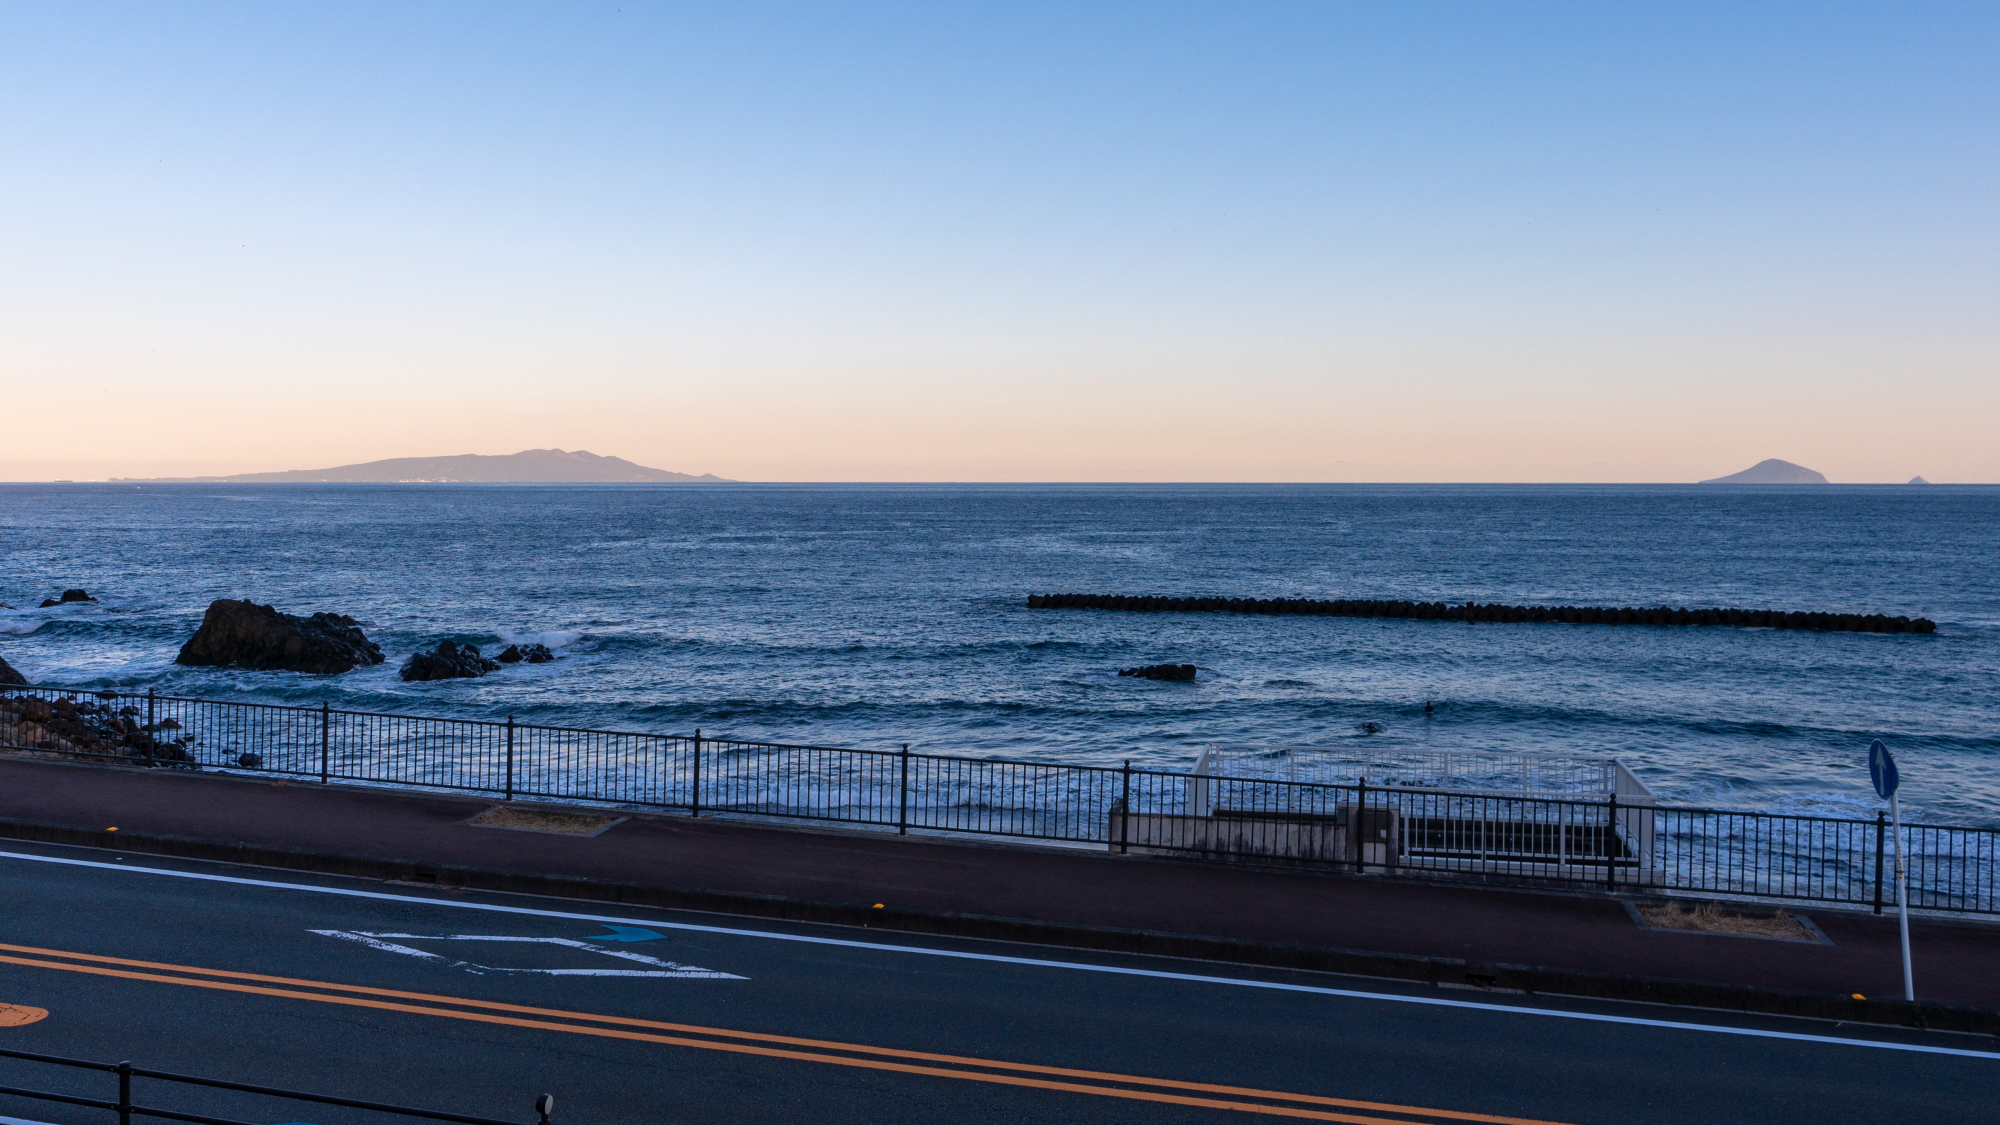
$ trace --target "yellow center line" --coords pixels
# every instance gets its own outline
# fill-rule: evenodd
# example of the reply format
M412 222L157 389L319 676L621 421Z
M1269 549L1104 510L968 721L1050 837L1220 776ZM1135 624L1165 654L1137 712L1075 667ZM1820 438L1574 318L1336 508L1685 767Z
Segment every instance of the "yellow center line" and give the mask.
M145 961L0 943L0 950L97 963L86 965L0 956L3 963L236 992L448 1017L472 1021L860 1067L1161 1102L1373 1125L1408 1125L1387 1119L1055 1081L824 1054L826 1050L1079 1079L1482 1123L1486 1125L1558 1125L1545 1121L1201 1083L967 1057L535 1007L423 993ZM439 1008L436 1004L652 1029L817 1049L807 1052L694 1039ZM301 991L299 987L425 1002L417 1005ZM115 965L224 979L203 979L101 968L97 965ZM268 988L225 981L252 981L296 987Z

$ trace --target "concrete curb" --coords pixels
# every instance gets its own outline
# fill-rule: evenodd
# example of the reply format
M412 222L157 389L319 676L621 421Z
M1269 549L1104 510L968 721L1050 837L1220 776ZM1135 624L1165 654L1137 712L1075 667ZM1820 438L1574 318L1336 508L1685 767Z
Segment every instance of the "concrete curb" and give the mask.
M1644 1002L1934 1030L2000 1035L2000 1012L1813 993L1757 989L1727 984L1583 972L1527 965L1471 963L1455 959L1252 941L989 916L879 909L866 904L830 903L755 894L655 887L539 874L431 864L420 860L329 854L125 831L110 832L0 818L0 838L326 874L581 900L1050 946L1374 977L1477 989Z

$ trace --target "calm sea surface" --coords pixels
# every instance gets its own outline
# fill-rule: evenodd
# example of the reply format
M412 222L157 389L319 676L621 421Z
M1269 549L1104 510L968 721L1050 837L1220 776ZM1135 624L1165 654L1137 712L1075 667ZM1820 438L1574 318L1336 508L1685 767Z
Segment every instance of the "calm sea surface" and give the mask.
M548 723L858 746L1184 768L1207 742L1620 754L1670 799L1843 814L1874 810L1862 756L1874 736L1899 751L1909 805L1931 820L2000 824L2000 487L1302 486L256 486L0 485L0 601L21 608L79 585L99 604L0 611L0 654L39 684L133 688ZM1359 597L1554 604L1726 606L1924 615L1940 623L1935 636L1027 610L1031 591L1188 595ZM335 678L179 667L171 662L212 598L353 614L391 659ZM565 658L473 680L402 684L395 673L404 656L448 638L488 647L538 639ZM1156 661L1198 664L1193 685L1118 679L1117 668Z

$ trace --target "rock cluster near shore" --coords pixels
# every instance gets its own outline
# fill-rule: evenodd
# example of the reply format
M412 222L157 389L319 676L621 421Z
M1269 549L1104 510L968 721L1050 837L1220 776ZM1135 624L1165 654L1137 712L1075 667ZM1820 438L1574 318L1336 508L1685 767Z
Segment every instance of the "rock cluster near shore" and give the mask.
M24 675L7 663L4 658L0 658L0 685L23 686L28 686L29 682Z
M71 603L82 602L94 602L98 600L91 596L83 589L67 589L56 599L46 599L41 603L39 608L49 608Z
M283 613L273 607L244 600L217 600L208 607L202 625L178 653L175 663L194 666L240 667L257 670L287 670L318 674L338 674L359 666L383 663L384 657L378 645L368 640L353 617L323 612L304 617Z
M136 759L151 764L190 762L190 738L171 734L181 728L172 718L148 726L140 721L144 712L134 705L118 706L116 694L106 692L99 699L62 697L51 700L32 695L0 696L0 746L98 758L106 757Z
M1156 665L1122 669L1117 673L1121 677L1132 677L1152 680L1174 682L1191 682L1196 678L1197 666L1190 664L1161 664Z
M482 655L479 649L472 645L459 645L447 639L440 643L434 651L412 655L401 667L400 677L407 682L479 677L502 668L501 663Z
M401 679L410 682L479 677L502 668L506 664L526 663L535 664L551 662L559 658L544 644L509 644L495 659L484 656L477 646L445 640L434 651L416 653L404 663L400 671Z
M1550 607L1465 603L1461 605L1404 601L1144 597L1081 594L1030 595L1027 606L1039 609L1081 608L1141 612L1224 612L1248 614L1380 617L1473 622L1543 622L1579 624L1760 627L1801 630L1931 634L1937 627L1931 619L1900 616L1789 612L1772 610L1659 608Z

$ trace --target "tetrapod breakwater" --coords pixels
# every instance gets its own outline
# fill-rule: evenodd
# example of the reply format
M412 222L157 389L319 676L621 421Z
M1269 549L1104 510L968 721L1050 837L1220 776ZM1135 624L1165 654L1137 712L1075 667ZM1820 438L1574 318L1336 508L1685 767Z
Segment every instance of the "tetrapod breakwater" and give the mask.
M1723 608L1537 606L1383 600L1134 596L1067 593L1029 596L1029 609L1087 609L1135 612L1216 612L1249 614L1395 618L1433 621L1674 626L1723 626L1823 631L1931 634L1937 629L1932 619L1901 616Z

